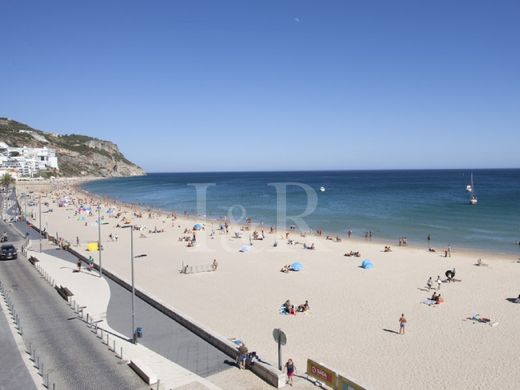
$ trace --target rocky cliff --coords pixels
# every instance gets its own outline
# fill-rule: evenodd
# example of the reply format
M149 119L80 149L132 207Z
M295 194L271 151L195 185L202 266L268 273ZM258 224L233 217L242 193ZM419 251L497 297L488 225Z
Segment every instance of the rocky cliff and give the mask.
M0 142L5 142L8 146L21 147L45 147L56 150L56 155L58 159L59 171L51 172L55 176L89 176L108 177L145 175L144 170L135 164L126 159L114 143L87 136L74 134L60 134L46 132L32 128L22 123L5 118L0 118Z

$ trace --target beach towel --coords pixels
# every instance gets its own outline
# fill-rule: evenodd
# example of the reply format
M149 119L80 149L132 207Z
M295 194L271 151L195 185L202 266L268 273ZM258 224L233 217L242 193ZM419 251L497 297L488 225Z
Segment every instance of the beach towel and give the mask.
M279 314L282 315L287 315L290 314L286 311L284 306L282 305L279 310Z
M427 299L423 301L420 303L430 306L436 305L436 301L429 299Z

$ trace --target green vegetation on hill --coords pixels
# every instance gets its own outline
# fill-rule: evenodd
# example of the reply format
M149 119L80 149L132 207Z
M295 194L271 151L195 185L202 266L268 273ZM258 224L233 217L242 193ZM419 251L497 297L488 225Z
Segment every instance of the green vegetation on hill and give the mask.
M142 169L130 161L119 151L117 146L113 143L84 135L74 134L54 134L35 129L25 124L0 116L0 141L4 142L10 146L19 147L25 146L30 147L47 147L55 150L58 158L59 171L51 173L60 176L80 176L84 175L97 176L128 176L145 174Z

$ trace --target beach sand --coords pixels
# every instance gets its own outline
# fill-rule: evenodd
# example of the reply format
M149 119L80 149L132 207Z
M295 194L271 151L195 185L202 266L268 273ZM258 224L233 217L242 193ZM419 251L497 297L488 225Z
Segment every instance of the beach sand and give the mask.
M320 362L370 389L517 389L520 382L520 331L520 305L507 301L520 293L520 265L515 257L496 257L486 253L459 252L453 247L451 258L444 258L442 251L431 253L424 247L399 247L392 242L383 243L343 238L342 242L334 242L315 236L303 238L292 232L289 237L301 243L316 244L316 250L306 250L301 244L289 245L280 232L266 235L265 241L254 240L252 251L239 253L240 246L249 243L249 232L245 231L242 238L232 238L241 227L232 226L228 235L218 230L219 223L200 219L195 221L205 224L205 229L197 233L197 246L190 248L178 239L194 224L194 219L179 217L172 223L172 218L154 212L151 219L145 210L138 219L129 211L118 219L108 216L107 209L116 204L105 200L102 205L103 224L101 228L103 248L103 267L130 281L130 230L115 227L124 217L143 227L144 238L134 231L134 255L148 255L135 260L136 285L227 338L239 338L262 358L276 365L277 347L272 335L273 328L281 328L287 335L287 345L283 347L283 359L293 358L300 373L304 373L307 357ZM41 198L50 205L42 207L42 226L53 236L57 233L75 246L76 237L80 237L79 251L87 256L87 243L98 238L97 215L74 215L77 206L59 207L55 201L66 194L86 200L87 196L70 187L64 187ZM430 306L420 303L433 294L424 288L428 277L445 279L445 271L456 267L456 276L461 282L443 283L440 292L445 300L445 304ZM288 299L297 306L309 299L311 310L308 314L279 315L279 307ZM219 263L217 271L192 274L180 274L181 264L193 266L209 265L214 259ZM281 273L281 266L295 262L302 262L304 269L299 272ZM494 326L466 319L478 313L498 323ZM405 336L397 334L401 312L408 320ZM371 259L374 265L369 271L359 267L363 259ZM37 217L31 221L38 226L38 206L26 208ZM352 250L361 252L361 258L342 256ZM489 266L474 266L479 257ZM384 245L392 245L392 252L383 253ZM109 234L118 234L118 242L109 240ZM164 233L147 233L155 228L164 229ZM119 204L116 210L130 209ZM210 238L213 227L215 231L214 239Z

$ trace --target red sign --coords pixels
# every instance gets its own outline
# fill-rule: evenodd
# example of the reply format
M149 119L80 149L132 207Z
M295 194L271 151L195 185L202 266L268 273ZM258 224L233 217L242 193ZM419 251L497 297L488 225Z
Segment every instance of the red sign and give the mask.
M335 388L336 384L336 373L320 364L309 359L308 358L307 365L307 374L324 383L333 388Z

